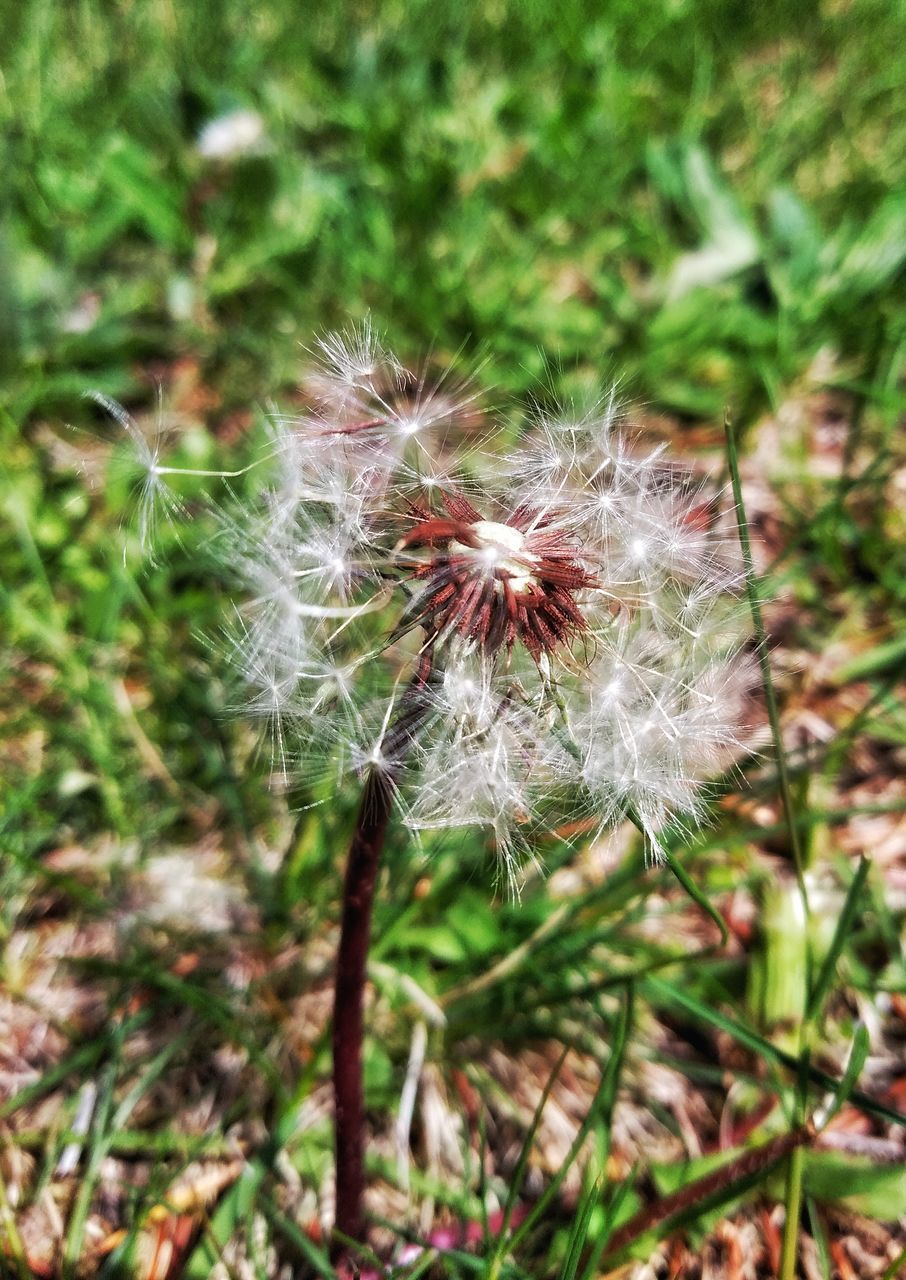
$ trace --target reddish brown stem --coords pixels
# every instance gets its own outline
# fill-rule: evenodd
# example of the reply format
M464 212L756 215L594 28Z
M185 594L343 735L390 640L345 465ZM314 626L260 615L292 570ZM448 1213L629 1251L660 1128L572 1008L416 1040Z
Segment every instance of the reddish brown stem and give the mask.
M653 1204L643 1208L611 1237L602 1262L609 1263L619 1258L629 1246L651 1231L664 1226L695 1206L704 1212L708 1201L724 1192L732 1183L743 1182L775 1165L797 1148L811 1141L815 1137L812 1125L806 1125L776 1137L760 1146L749 1149L702 1177L660 1198Z
M336 1229L356 1241L364 1241L365 1221L363 1208L365 1117L362 1063L364 990L375 885L391 811L392 789L389 779L372 770L366 780L346 868L340 940L336 972L333 1031L333 1074L335 1101L336 1189ZM344 1251L342 1243L337 1246L338 1255Z
M336 1230L359 1243L365 1241L364 1186L365 1109L362 1066L364 992L375 886L391 813L396 775L413 737L427 710L426 690L432 675L432 652L427 648L420 656L416 674L401 699L398 716L380 744L385 762L384 769L372 768L366 778L346 868L340 938L336 971L333 1026L333 1073L335 1105L336 1188ZM334 1260L340 1260L349 1249L340 1240L334 1247Z

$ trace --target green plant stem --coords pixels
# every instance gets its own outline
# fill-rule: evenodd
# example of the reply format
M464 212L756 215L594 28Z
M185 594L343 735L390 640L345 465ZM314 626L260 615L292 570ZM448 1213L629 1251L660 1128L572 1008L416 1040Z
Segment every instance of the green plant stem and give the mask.
M787 1166L785 1188L785 1200L786 1214L782 1242L780 1280L795 1280L798 1251L799 1228L801 1212L804 1162L804 1148L798 1145L790 1154Z
M757 641L757 654L777 763L779 785L796 875L807 920L809 912L804 875L804 859L801 838L796 818L781 729L779 710L770 667L767 634L762 615L758 586L742 495L735 428L728 414L725 420L728 465L730 471L739 539L743 561L747 597Z
M728 413L725 422L728 467L730 472L740 546L742 554L747 597L756 637L757 653L776 758L780 793L808 938L809 904L804 872L805 864L802 840L794 804L781 728L779 710L770 667L767 634L763 619L757 580L743 501L735 428ZM802 1147L794 1147L787 1163L785 1191L786 1215L782 1244L780 1280L794 1280L798 1250L798 1238L802 1199L803 1155ZM809 999L807 994L800 1032L800 1056L804 1048ZM805 1101L805 1086L801 1084L796 1094L800 1123ZM806 958L807 975L806 992L811 989L810 949L807 941Z
M781 1250L779 1280L795 1280L799 1249L799 1232L803 1198L804 1157L801 1148L794 1148L787 1163L784 1188L785 1219ZM798 1074L794 1099L794 1125L800 1130L804 1128L808 1105L808 1089L810 1058L807 1033L810 1023L810 1017L807 1011L799 1027L798 1040Z

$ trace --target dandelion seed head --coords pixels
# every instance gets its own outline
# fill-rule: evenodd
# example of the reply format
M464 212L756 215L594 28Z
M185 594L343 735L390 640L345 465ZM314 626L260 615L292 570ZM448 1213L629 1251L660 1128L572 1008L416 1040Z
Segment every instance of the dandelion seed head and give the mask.
M698 822L706 809L700 781L739 750L740 662L734 600L741 572L720 523L720 498L658 449L634 439L615 395L606 396L587 410L538 411L517 445L501 448L487 428L474 391L459 378L405 370L369 323L318 340L303 413L274 418L256 507L243 505L221 521L216 551L238 587L231 656L250 687L248 710L269 728L279 769L291 771L294 761L331 758L339 776L378 771L414 832L475 824L490 833L509 876L535 846L536 835L588 811L604 830L631 813L657 857L665 825ZM147 538L171 469L123 411L102 400L120 424L144 472L147 500L139 523Z
M379 378L394 383L403 372L402 367L393 355L387 351L370 318L366 318L361 324L343 331L324 335L317 340L316 347L323 360L312 376L314 386L329 390L332 382L344 388L372 387Z

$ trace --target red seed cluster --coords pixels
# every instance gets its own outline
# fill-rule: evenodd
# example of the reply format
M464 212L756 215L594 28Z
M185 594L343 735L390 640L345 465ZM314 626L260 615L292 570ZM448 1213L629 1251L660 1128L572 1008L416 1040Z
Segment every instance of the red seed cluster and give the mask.
M444 493L442 499L446 514L438 515L420 506L413 507L414 524L400 542L399 551L428 550L427 558L410 569L411 577L426 584L407 620L411 625L420 624L438 636L456 634L488 652L511 648L520 640L534 660L568 643L587 627L574 593L598 585L578 561L576 549L559 529L550 526L550 520L527 508L519 508L500 521L487 521L463 495Z

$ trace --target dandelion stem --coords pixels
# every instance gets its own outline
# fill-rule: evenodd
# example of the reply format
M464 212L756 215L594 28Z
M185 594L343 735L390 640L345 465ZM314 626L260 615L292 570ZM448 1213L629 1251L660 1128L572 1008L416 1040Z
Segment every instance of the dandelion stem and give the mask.
M364 1240L364 1140L365 1120L362 1064L364 987L375 885L390 816L392 797L392 784L375 769L367 776L347 863L340 940L336 973L333 1036L333 1074L336 1115L336 1229L345 1236L357 1241Z
M348 1252L347 1240L365 1243L364 1188L365 1107L363 1079L364 992L375 887L391 814L397 772L429 705L424 693L432 675L432 653L430 649L422 653L418 670L401 697L397 717L382 737L382 765L372 767L366 777L346 867L340 937L336 970L333 1025L333 1075L335 1106L336 1205L334 1258L337 1262Z

